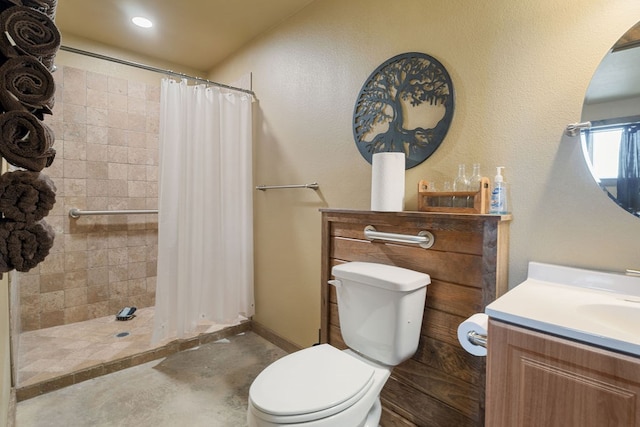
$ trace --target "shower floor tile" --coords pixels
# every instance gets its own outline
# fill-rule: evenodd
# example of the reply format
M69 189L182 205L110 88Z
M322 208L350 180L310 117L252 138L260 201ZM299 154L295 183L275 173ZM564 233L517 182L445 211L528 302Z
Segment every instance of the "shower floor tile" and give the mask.
M85 369L132 356L165 346L168 342L161 342L151 345L151 338L153 327L154 307L137 309L135 318L128 321L116 321L115 316L111 316L55 327L21 333L19 339L17 361L17 389L53 379ZM192 336L218 331L230 325L203 323ZM121 333L129 333L125 336L117 337Z

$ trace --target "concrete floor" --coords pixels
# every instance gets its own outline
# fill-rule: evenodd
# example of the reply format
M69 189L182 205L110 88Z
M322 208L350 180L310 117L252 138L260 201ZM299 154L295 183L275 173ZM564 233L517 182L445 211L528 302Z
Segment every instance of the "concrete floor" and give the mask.
M137 366L87 381L17 403L16 427L53 427L64 426L83 427L134 426L223 427L246 426L246 412L249 386L258 373L271 363L287 353L251 331L175 354L166 358Z

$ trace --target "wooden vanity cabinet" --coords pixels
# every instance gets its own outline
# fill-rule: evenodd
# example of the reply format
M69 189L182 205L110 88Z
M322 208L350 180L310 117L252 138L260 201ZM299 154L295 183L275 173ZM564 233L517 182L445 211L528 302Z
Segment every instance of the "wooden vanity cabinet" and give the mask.
M335 289L327 284L333 265L351 261L364 261L398 266L429 274L432 282L427 288L427 295L419 346L414 356L394 369L381 394L383 410L381 425L385 427L401 426L460 427L484 425L485 358L471 355L464 350L457 340L457 326L474 313L484 311L484 307L507 290L508 227L511 216L460 214L425 212L384 212L333 210L322 210L322 298L321 341L329 343L338 348L346 348L340 330ZM417 236L422 229L434 234L435 244L427 250L416 245L366 240L363 229L370 224L379 232Z
M486 426L495 427L629 427L640 426L640 358L612 351L490 319L488 335Z

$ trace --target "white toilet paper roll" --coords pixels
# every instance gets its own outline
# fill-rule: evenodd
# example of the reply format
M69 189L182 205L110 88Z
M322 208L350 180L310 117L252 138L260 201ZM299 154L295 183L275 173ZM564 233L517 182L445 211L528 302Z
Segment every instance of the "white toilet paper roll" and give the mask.
M372 163L371 211L390 211L395 212L404 210L405 172L405 157L404 153L396 152L382 152L373 154Z
M486 356L487 352L487 348L474 344L468 340L468 332L475 332L486 336L488 327L488 316L483 313L476 313L461 323L458 327L457 333L459 342L464 349L471 354L477 356Z

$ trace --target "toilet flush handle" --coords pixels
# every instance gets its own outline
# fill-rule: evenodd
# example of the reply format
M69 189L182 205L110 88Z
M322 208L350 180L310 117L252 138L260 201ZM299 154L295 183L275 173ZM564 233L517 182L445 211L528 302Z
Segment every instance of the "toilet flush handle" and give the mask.
M334 280L330 280L329 279L328 284L332 285L337 288L341 287L342 286L342 282L340 280L336 279Z

